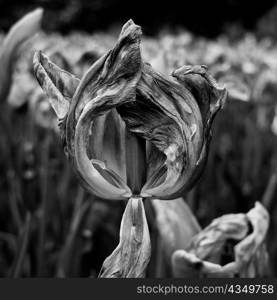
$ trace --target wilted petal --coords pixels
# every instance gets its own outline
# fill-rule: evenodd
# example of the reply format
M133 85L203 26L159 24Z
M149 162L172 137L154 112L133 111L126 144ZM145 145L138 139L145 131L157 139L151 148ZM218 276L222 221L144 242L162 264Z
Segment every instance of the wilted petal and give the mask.
M126 172L126 165L125 132L125 124L120 117L115 109L112 110L101 116L95 119L91 127L91 137L89 140L88 153L91 157L89 158L101 161L105 163L106 167L112 170L117 174L127 183Z
M66 133L65 144L65 150L72 161L86 188L93 193L102 198L111 199L123 199L128 198L133 194L126 183L126 161L124 148L126 136L125 124L116 112L115 107L127 102L134 101L136 85L141 75L141 68L140 45L141 29L130 20L124 26L115 47L95 62L84 76L81 81L74 76L56 66L43 53L37 52L34 57L34 66L35 74L40 84L50 98L50 103L61 121L62 135Z
M80 80L73 75L61 69L49 60L46 55L45 55L40 52L36 52L34 58L34 71L39 83L48 96L49 100L60 121L61 133L64 143L65 125L65 118L68 113L71 100L80 82ZM101 181L103 186L109 189L118 191L117 186L122 187L123 182L117 174L111 173L108 168L111 166L111 162L115 162L111 167L116 167L115 172L119 170L125 165L120 165L121 160L116 160L110 159L110 154L112 150L120 150L114 148L111 144L106 150L102 149L101 153L99 147L104 144L106 136L113 132L117 131L120 133L122 130L122 125L118 119L119 118L114 118L110 123L112 129L108 129L105 124L111 117L107 118L102 116L91 126L91 123L87 123L92 127L88 128L93 136L95 148L92 148L92 153L96 156L88 158L86 168L90 167L94 158L95 165L95 173L94 171L95 180ZM108 198L107 194L98 192L97 188L92 191L99 196L104 198ZM118 147L122 144L120 135L115 136ZM109 199L113 195L118 198L118 193L109 194ZM120 195L126 193L127 188L120 191ZM121 152L116 151L112 158L117 159L116 155ZM108 181L111 181L116 187L115 189ZM110 139L106 141L110 143L113 141ZM69 149L66 146L67 154ZM86 147L81 150L86 151ZM122 134L124 139L124 134ZM101 177L102 174L103 180Z
M226 215L213 221L210 225L194 237L189 247L184 250L179 250L174 253L172 257L172 264L174 275L178 277L259 277L267 275L268 271L268 257L265 245L265 239L268 228L269 218L267 211L260 203L256 203L255 207L246 214L236 214Z
M172 259L172 265L173 273L174 277L181 278L198 278L213 277L211 278L220 277L233 277L228 274L223 274L222 267L218 264L212 263L208 261L204 261L198 258L196 255L185 250L178 250L173 253Z
M265 240L269 225L269 215L266 209L259 202L255 202L255 207L246 214L248 219L252 226L252 232L243 240L235 246L235 259L238 265L238 269L240 270L240 274L244 277L253 277L266 275L268 272L268 256L265 245Z
M150 238L143 203L141 198L132 198L129 199L124 213L122 218L120 230L120 240L119 244L112 254L105 260L99 275L100 277L119 278L137 278L144 277L146 268L150 259L151 249Z
M174 71L172 74L177 80L181 84L190 90L198 104L201 112L206 137L209 135L212 122L216 114L223 106L225 102L227 95L227 91L224 86L220 86L208 71L207 66L203 65L197 65L193 66L184 66Z
M141 32L140 27L129 21L123 28L118 41L114 48L95 62L82 79L74 97L69 118L69 125L76 124L82 114L93 109L92 119L108 111L114 107L125 102L134 101L135 91L135 87L140 77L141 68L140 43Z
M214 220L208 227L201 231L198 235L194 237L189 246L186 250L191 252L201 259L208 260L212 262L220 263L222 258L222 251L227 240L233 240L238 241L243 239L246 237L249 230L249 224L246 215L242 214L232 214L228 215L225 215L221 217Z
M144 197L156 197L162 199L173 199L179 196L185 190L189 189L202 171L207 154L206 136L209 131L214 115L221 106L220 92L213 97L219 101L215 103L210 101L209 95L203 94L201 99L195 99L195 95L184 85L167 79L154 71L150 65L144 64L141 80L138 82L136 101L121 106L118 111L130 130L134 133L146 139L151 145L148 149L148 164L152 165L148 172L147 181L142 190L141 195ZM208 103L209 113L204 119L201 115L202 108L199 104L200 101ZM205 93L213 91L210 85L207 83ZM205 87L199 86L200 90ZM221 93L225 94L224 88ZM207 109L206 106L202 109Z
M135 100L136 85L141 75L140 39L141 33L140 27L129 21L123 28L118 41L114 48L95 63L84 76L74 95L67 121L67 146L79 174L90 190L94 193L103 198L112 199L123 199L131 196L132 193L124 180L127 175L120 177L124 164L123 153L119 154L115 153L111 154L112 150L118 152L122 147L124 140L122 126L125 126L116 115L116 111L104 117L103 116L119 105ZM97 123L102 121L105 117L107 122L112 121L111 125L116 126L112 129L96 130L92 128L99 127ZM107 161L101 161L100 148L96 143L100 141L105 148L102 157ZM109 141L104 142L104 138L103 134L109 136ZM91 128L93 135L89 143L88 138L90 134ZM112 138L111 135L113 130L117 136ZM115 165L115 170L110 168ZM110 142L112 147L108 148ZM119 158L119 161L112 161ZM123 165L119 165L122 161ZM95 156L92 154L99 154Z
M39 51L34 54L33 65L35 75L40 85L47 95L52 106L59 119L63 119L67 115L69 108L70 102L78 85L80 81L78 78L64 70L63 70L49 60L48 57Z

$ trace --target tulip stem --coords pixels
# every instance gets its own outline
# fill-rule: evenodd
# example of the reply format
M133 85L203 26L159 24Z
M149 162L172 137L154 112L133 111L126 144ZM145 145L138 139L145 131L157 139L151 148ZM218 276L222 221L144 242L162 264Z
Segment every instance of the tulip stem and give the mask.
M127 183L130 188L135 195L139 195L142 187L146 181L146 143L144 139L135 135L126 129L126 167Z

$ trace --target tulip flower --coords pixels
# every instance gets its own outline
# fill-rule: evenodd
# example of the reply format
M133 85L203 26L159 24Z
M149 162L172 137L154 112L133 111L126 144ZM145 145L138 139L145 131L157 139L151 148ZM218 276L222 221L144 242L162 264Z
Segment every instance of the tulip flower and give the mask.
M37 51L34 57L34 70L38 81L46 93L59 119L61 134L67 155L72 162L84 185L90 192L102 198L120 200L136 196L145 198L174 199L189 189L199 177L203 169L207 156L211 125L214 117L223 104L227 94L224 88L218 86L205 67L201 66L182 68L173 72L175 79L169 79L153 70L151 66L142 60L140 51L141 29L130 20L123 27L117 43L113 48L93 64L81 80L52 63L43 53Z
M140 51L141 29L131 19L123 27L116 45L94 63L81 79L61 69L40 52L36 52L34 58L34 71L39 83L48 96L50 103L58 117L61 135L65 150L86 189L101 198L113 200L129 199L122 220L120 232L120 244L104 262L100 277L142 277L149 260L151 251L149 235L142 199L145 198L174 199L192 187L202 172L207 156L211 125L214 117L223 104L227 94L225 88L220 88L204 66L184 67L173 72L175 79L169 79L154 71L151 66L142 60Z

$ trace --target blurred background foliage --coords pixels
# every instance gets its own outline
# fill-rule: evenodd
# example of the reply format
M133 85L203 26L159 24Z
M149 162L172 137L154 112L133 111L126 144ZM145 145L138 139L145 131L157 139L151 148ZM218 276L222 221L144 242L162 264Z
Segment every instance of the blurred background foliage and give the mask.
M201 0L187 1L183 1L173 0L169 3L156 0L148 1L144 0L132 2L125 0L30 0L23 1L16 0L0 0L0 28L7 31L11 25L27 12L39 6L44 7L46 14L44 25L45 29L49 31L58 31L64 33L77 30L89 32L90 33L98 29L105 29L116 24L120 25L131 17L135 20L134 21L142 26L147 34L153 34L158 32L160 28L165 26L176 27L180 26L186 28L190 31L206 36L213 37L225 30L229 31L234 25L238 28L244 28L248 30L256 30L262 35L271 35L276 36L276 31L274 28L276 21L277 6L275 0L261 1L220 0L206 1Z
M32 56L34 50L43 50L56 64L80 77L96 59L112 46L116 40L119 26L130 18L142 26L146 36L142 44L143 57L161 72L169 75L173 69L186 64L206 64L219 82L227 82L230 93L225 109L216 116L207 167L200 181L192 191L184 197L202 226L206 226L215 218L227 213L247 212L253 206L255 201L261 201L270 213L271 221L267 244L270 256L271 274L277 276L277 220L276 192L277 176L277 44L277 3L273 1L254 2L233 0L217 1L194 1L187 7L179 1L172 1L166 6L150 1L138 1L134 3L116 0L79 1L51 0L30 1L9 0L0 2L0 50L6 32L17 19L38 5L45 8L43 23L44 32L35 37L21 48L14 69L9 96L0 101L0 276L58 276L62 277L97 276L103 261L117 245L120 221L125 206L124 202L109 202L89 195L79 186L78 181L65 157L58 137L56 120L45 96L35 80L32 71ZM146 201L146 211L153 243L153 253L148 270L148 277L160 276L162 250L156 238L155 213L150 203Z

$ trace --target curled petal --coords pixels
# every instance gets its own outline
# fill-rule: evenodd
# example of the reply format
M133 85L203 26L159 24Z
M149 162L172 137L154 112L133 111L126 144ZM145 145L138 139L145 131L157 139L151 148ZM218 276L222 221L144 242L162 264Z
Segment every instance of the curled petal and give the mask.
M265 245L265 238L268 230L269 224L269 215L266 209L262 205L262 204L256 201L255 207L246 214L252 227L252 232L243 240L235 246L235 259L238 265L238 268L243 277L248 277L261 276L267 274L268 270L268 257Z
M247 236L249 229L249 222L245 214L231 214L229 215L225 215L221 217L214 220L208 227L203 230L196 236L195 236L186 250L191 252L201 259L208 259L213 262L220 263L222 254L221 252L224 247L226 240L233 240L238 241L243 239Z
M198 104L200 109L206 136L210 133L211 124L216 114L223 106L226 100L227 96L227 91L225 87L218 84L208 71L207 66L203 65L196 65L194 66L184 66L174 71L172 74L180 84L184 86L189 89L195 98Z
M118 246L108 258L104 262L99 277L118 278L140 278L145 276L145 271L150 259L151 251L150 237L146 218L143 203L141 198L131 198L128 202L122 218L120 230L120 241Z

